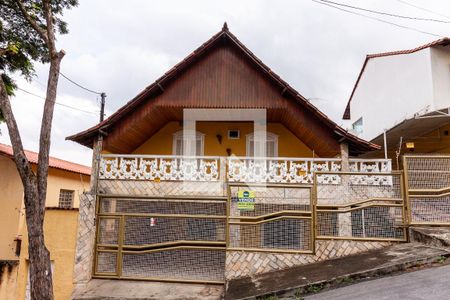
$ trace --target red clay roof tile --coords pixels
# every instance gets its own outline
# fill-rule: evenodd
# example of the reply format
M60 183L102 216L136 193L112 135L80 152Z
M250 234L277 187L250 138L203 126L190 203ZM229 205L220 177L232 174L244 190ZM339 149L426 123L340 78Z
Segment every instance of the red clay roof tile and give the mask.
M78 173L85 175L90 175L91 171L91 168L86 166L67 161L53 157L49 157L49 167L63 170L71 172ZM4 144L0 144L0 155L7 156L13 158L13 150L11 146ZM38 153L26 150L25 149L25 154L29 162L33 164L38 164Z

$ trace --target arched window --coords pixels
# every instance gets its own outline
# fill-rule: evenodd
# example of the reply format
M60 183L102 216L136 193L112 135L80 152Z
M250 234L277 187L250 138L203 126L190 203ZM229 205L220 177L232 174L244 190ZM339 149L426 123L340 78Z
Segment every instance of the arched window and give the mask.
M277 157L278 155L278 135L268 132L267 131L266 142L266 156L269 157ZM252 133L247 135L246 136L246 155L249 156L254 156L254 134Z
M183 130L182 130L175 132L173 135L173 155L183 155ZM203 156L204 154L204 134L200 132L196 131L196 139L195 137L196 145L196 155L199 156Z

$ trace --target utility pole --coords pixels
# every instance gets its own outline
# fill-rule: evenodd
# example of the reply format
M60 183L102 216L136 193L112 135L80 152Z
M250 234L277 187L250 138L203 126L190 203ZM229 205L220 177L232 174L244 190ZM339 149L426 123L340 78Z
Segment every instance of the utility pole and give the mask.
M104 111L105 105L106 95L103 91L100 95L101 96L101 100L100 117L100 121L101 123L104 119Z

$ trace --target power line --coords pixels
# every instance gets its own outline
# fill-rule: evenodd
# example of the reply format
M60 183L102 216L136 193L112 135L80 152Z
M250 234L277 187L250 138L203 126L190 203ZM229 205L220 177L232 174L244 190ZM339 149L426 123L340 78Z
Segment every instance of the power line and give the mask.
M429 32L423 31L419 29L410 27L403 25L395 23L378 18L371 16L365 15L357 12L344 9L340 7L329 4L320 0L312 0L312 1L322 5L325 5L345 12L364 17L384 23L392 25L401 28L414 31L425 34L437 37L444 37L441 35L436 34Z
M387 16L400 18L414 20L423 21L427 21L443 23L450 23L450 21L441 20L437 19L425 18L417 17L413 17L385 12L378 11L350 5L345 4L331 1L327 0L319 0L319 1L335 5L349 8L368 12L381 15L385 15Z
M102 92L98 92L85 87L71 79L65 75L61 72L59 72L60 75L73 84L89 92L100 95L102 94Z
M437 15L444 17L448 19L450 19L450 16L445 15L428 9L426 8L415 5L402 0L396 0L401 3L418 9L421 10Z
M86 113L90 114L94 114L96 115L99 113L97 112L89 111L77 108L78 107L75 107L61 103L55 101L54 103L61 106L75 110ZM37 97L41 99L46 100L46 98L42 96L36 94L23 89L19 87L17 87L17 89L30 95Z

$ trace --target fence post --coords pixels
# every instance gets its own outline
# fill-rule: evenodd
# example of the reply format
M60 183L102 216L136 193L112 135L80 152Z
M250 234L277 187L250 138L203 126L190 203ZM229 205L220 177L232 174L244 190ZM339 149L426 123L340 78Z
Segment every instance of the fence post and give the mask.
M410 205L409 194L409 182L408 169L407 158L404 154L403 159L403 179L404 183L403 185L404 205L406 214L405 215L406 221L408 228L411 223L412 219L412 214Z
M338 226L339 236L352 236L351 219L351 215L350 211L345 213L338 213ZM347 143L344 142L340 143L341 159L341 172L350 172L349 153L349 147ZM341 186L347 186L349 181L346 176L341 176ZM340 204L344 203L345 199L342 199Z

